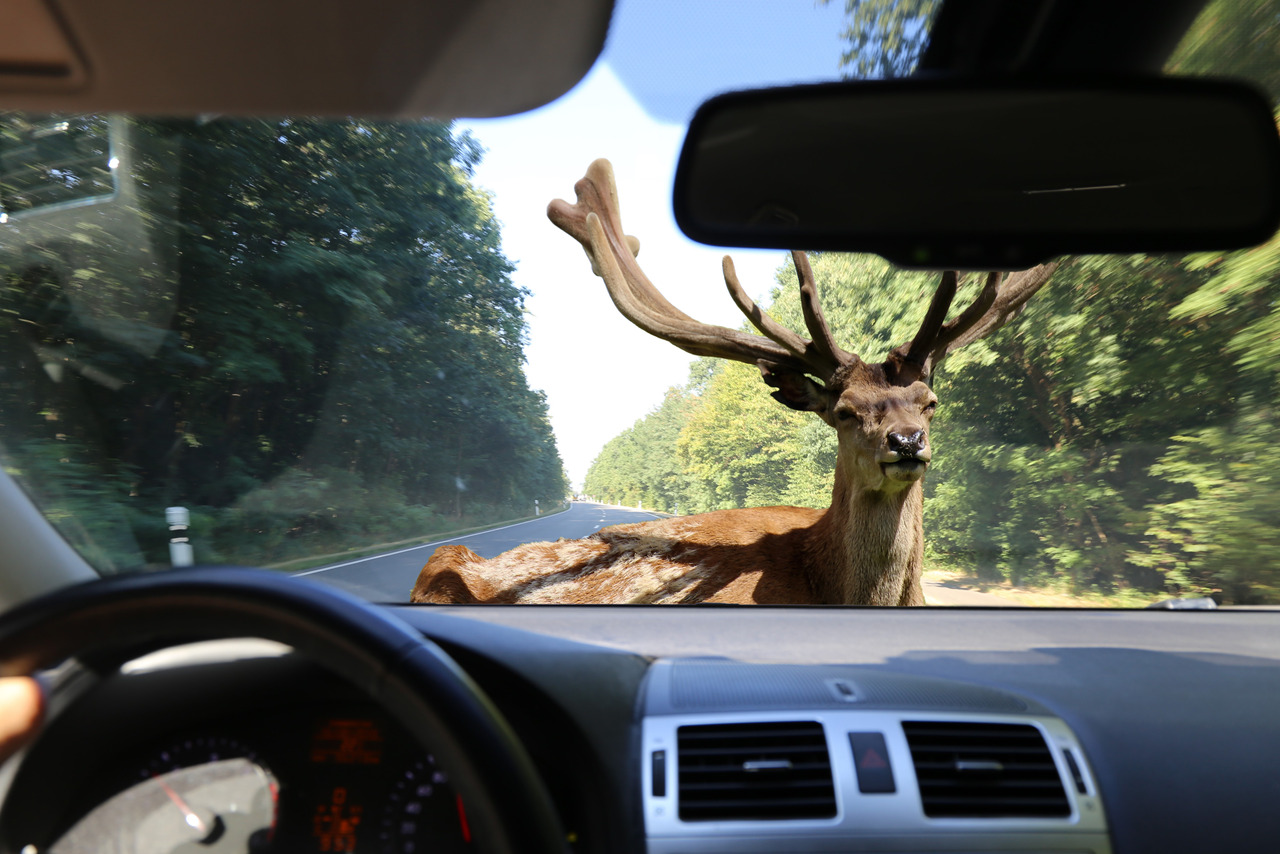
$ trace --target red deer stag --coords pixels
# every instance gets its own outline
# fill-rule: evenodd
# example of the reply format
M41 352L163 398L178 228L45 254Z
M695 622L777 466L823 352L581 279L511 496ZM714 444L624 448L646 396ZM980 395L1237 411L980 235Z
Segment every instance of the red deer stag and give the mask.
M597 160L576 187L577 204L554 200L547 211L552 221L582 244L620 312L642 329L695 355L719 357L757 365L774 398L793 409L812 411L838 432L838 452L831 506L825 511L796 507L736 509L605 528L585 539L526 544L486 561L463 546L441 546L422 569L410 600L427 603L700 603L922 605L922 479L933 455L928 430L938 400L926 382L945 355L1002 327L1050 279L1052 264L1007 276L991 273L975 301L950 322L945 319L957 289L956 273L944 274L916 336L875 365L839 348L822 315L806 255L793 253L810 341L777 323L746 295L727 256L722 271L733 300L764 337L697 322L668 303L636 264L637 242L623 233L612 170L607 161Z

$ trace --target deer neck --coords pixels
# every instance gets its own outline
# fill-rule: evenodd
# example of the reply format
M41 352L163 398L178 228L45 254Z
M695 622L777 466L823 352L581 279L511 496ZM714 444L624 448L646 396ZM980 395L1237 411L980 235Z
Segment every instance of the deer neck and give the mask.
M812 529L809 545L810 582L820 602L826 604L897 606L924 604L920 580L923 558L923 488L921 480L893 493L860 490L849 485L838 463L831 507Z

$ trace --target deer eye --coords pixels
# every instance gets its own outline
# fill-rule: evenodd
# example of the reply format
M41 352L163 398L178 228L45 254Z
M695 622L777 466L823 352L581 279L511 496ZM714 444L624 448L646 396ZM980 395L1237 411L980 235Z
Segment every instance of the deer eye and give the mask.
M936 410L938 405L936 401L932 401L923 408L923 412L931 417L932 417Z
M838 409L835 413L836 418L843 422L847 422L858 418L857 413L852 409Z

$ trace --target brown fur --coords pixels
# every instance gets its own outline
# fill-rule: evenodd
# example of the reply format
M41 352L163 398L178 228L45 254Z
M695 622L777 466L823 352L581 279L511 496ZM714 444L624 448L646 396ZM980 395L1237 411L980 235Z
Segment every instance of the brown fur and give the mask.
M956 273L944 274L915 338L894 349L881 364L869 364L835 344L818 303L814 278L804 253L793 253L805 322L813 339L804 339L767 316L743 290L727 256L723 264L724 279L736 303L766 337L698 323L671 305L637 266L638 241L624 234L612 170L607 161L597 160L575 186L578 202L552 201L547 212L553 223L582 244L619 311L640 328L698 356L714 356L757 365L776 399L793 409L813 412L837 431L838 452L831 506L824 512L792 506L734 510L608 528L582 540L527 544L486 561L461 545L441 547L423 568L412 591L411 601L443 603L712 603L890 605L922 605L921 569L923 552L922 478L933 456L927 432L937 400L926 384L932 370L950 351L999 329L1051 277L1055 265L1044 265L1008 278L992 273L975 301L952 321L945 320L959 284Z
M923 383L893 388L869 370L849 372L843 393L836 395L815 385L805 391L823 403L819 415L837 428L840 448L832 505L826 512L793 506L728 510L606 528L585 539L525 544L487 561L462 546L441 546L422 569L410 599L420 603L562 603L665 604L682 603L923 605L920 575L923 550L921 478L929 453L926 439L918 472L894 478L890 472L899 456L888 449L887 435L926 431L935 398Z
M813 600L802 575L797 589L795 556L803 550L803 532L821 512L804 508L782 507L720 512L608 527L584 539L522 545L487 562L462 546L444 546L437 550L421 573L412 595L413 602L567 603L572 604L607 602L648 604L755 601L760 603L791 604ZM763 572L765 566L785 567L779 572Z

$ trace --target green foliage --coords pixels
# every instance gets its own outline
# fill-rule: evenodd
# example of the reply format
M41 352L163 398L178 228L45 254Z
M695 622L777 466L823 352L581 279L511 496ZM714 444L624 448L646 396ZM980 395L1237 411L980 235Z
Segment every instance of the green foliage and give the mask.
M1045 583L1079 591L1215 596L1228 603L1280 602L1280 489L1264 460L1279 438L1274 402L1280 389L1280 238L1253 250L1166 258L1139 256L1070 259L1012 325L952 356L934 378L941 405L932 430L936 457L926 482L925 523L930 558L994 580ZM772 402L752 367L733 364L713 369L701 365L686 392L694 398L675 448L692 510L784 502L821 507L828 502L834 465L834 432L812 416L797 416ZM844 348L876 360L914 334L934 285L934 277L898 272L877 259L826 254L812 258L826 316ZM1275 0L1216 0L1207 6L1169 64L1172 72L1244 75L1280 98L1280 17ZM898 76L914 66L936 3L848 0L845 66L853 77ZM804 329L791 270L782 270L767 311L794 330ZM637 427L628 455L670 457L669 450L644 440ZM620 495L630 487L621 470L610 485ZM977 283L970 282L953 309L966 305Z
M668 395L667 403L605 446L592 468L586 483L587 493L630 505L642 500L648 506L696 512L733 507L784 504L824 507L830 500L835 452L835 432L811 415L788 410L770 398L755 366L701 360L693 364L689 385ZM932 275L895 271L879 258L825 253L810 257L826 316L841 341L858 352L883 354L911 336L923 315L932 286ZM779 285L773 290L769 311L776 319L800 331L804 328L794 268L789 264L778 272ZM650 486L656 479L638 473L643 465L660 468L665 483L680 485L664 492Z
M512 283L489 200L469 183L479 152L474 142L436 121L134 120L121 140L135 190L116 202L80 208L73 222L59 214L27 215L22 238L0 246L0 430L20 471L33 470L26 448L73 442L89 471L129 471L128 514L147 558L164 562L165 533L153 521L170 504L204 509L197 553L253 562L352 545L411 535L443 517L518 516L562 500L568 487L541 394L529 388L523 372L524 293ZM26 117L0 115L0 136L25 140ZM93 511L83 501L74 515L88 519Z
M1132 558L1162 575L1171 589L1190 595L1215 595L1227 601L1246 604L1275 603L1280 600L1280 486L1266 452L1280 439L1275 409L1268 407L1246 407L1240 418L1225 429L1213 428L1174 438L1175 444L1153 469L1170 485L1166 502L1154 506L1148 524L1146 549Z
M66 440L30 439L15 447L5 447L6 472L20 481L28 493L42 508L46 518L90 563L108 571L138 565L140 557L129 527L131 507L130 494L134 473L125 469L102 471L79 443Z
M1273 272L1280 267L1280 237L1258 247L1224 257L1220 254L1199 255L1189 259L1196 268L1210 270L1214 275L1173 311L1174 318L1202 320L1221 315L1242 312L1255 318L1239 329L1230 340L1229 346L1244 367L1261 372L1280 373L1280 316L1271 310L1275 299Z
M906 76L914 70L928 42L929 27L941 0L845 0L846 22L842 35L848 45L839 62L849 76L856 78L889 78ZM833 0L822 0L824 6Z
M587 494L611 503L633 506L639 503L648 508L673 513L687 511L692 505L686 477L677 459L677 438L696 399L681 389L674 388L669 390L662 404L641 420L605 445L587 473L584 485Z
M410 504L394 484L381 482L371 485L355 473L323 466L315 471L293 469L243 496L229 508L213 510L208 527L193 521L193 527L206 534L200 546L210 552L200 558L204 561L216 559L232 563L274 563L312 554L323 554L338 551L352 543L369 544L412 538L445 527L445 520L428 507Z
M1280 601L1277 555L1280 551L1280 489L1265 456L1280 436L1274 403L1280 394L1280 364L1276 338L1280 335L1280 238L1263 246L1223 257L1195 256L1190 263L1210 274L1205 282L1173 308L1171 314L1182 322L1219 330L1222 342L1218 372L1231 378L1220 390L1231 398L1220 405L1223 415L1216 423L1176 432L1168 449L1151 470L1169 485L1152 509L1143 549L1133 561L1163 575L1178 589L1215 595L1230 602L1255 603Z
M762 384L758 370L753 366L732 362L717 373L681 434L678 446L679 457L696 488L695 506L700 510L779 504L786 489L786 471L790 457L784 440L788 433L798 428L802 415L780 406L761 391Z
M1249 79L1264 89L1274 101L1280 100L1280 43L1277 39L1278 16L1275 0L1215 0L1206 5L1175 51L1166 66L1167 71L1180 74L1206 74Z
M932 559L996 580L1055 585L1078 592L1193 594L1211 592L1227 602L1277 602L1280 538L1280 492L1262 460L1279 437L1272 402L1280 388L1280 363L1271 352L1280 324L1280 255L1273 245L1229 255L1165 258L1130 256L1068 260L1013 324L951 357L934 378L941 405L932 432L937 456L926 481L925 538ZM753 367L729 363L708 375L704 369L676 445L679 470L689 487L688 510L780 503L826 506L834 464L834 432L812 416L793 413L772 401ZM879 259L825 254L812 259L825 313L844 347L876 360L914 334L935 283L934 276L895 271ZM769 313L793 328L803 329L793 283L775 290ZM636 458L670 452L651 441L633 442L625 454ZM970 277L952 313L972 298L978 277ZM793 271L782 269L779 281L794 282ZM612 485L626 491L625 472Z

